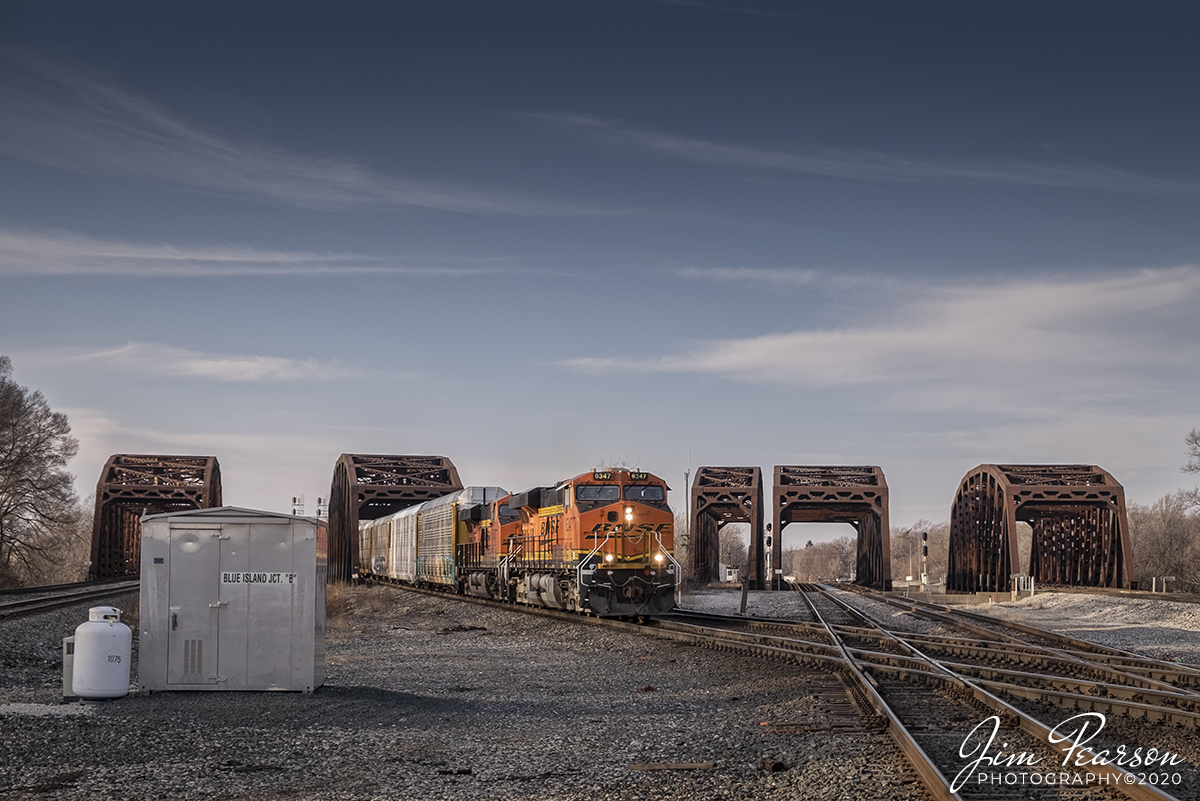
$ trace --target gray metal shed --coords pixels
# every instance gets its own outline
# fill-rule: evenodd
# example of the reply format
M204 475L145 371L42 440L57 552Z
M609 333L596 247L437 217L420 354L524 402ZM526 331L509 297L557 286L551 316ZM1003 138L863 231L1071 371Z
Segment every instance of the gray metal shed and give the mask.
M141 692L172 690L285 690L311 692L323 683L325 674L326 523L318 519L230 507L221 507L143 517L142 524L138 681Z

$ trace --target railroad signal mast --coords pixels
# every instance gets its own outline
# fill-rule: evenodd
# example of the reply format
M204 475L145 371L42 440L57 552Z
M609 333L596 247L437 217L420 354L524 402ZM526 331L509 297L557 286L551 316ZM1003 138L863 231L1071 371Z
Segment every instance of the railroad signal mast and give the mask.
M928 585L928 570L927 566L928 550L928 532L925 531L921 533L922 547L920 567L920 581L923 586Z

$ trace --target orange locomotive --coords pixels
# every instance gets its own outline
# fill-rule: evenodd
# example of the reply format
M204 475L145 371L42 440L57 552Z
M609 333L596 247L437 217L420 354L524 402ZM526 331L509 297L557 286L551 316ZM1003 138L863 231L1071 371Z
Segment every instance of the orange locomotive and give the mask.
M552 487L541 487L502 497L482 509L471 510L479 519L468 524L470 541L458 546L460 592L471 595L607 616L634 616L660 613L672 610L682 569L673 557L673 515L666 501L667 486L663 480L648 473L615 469L585 473Z

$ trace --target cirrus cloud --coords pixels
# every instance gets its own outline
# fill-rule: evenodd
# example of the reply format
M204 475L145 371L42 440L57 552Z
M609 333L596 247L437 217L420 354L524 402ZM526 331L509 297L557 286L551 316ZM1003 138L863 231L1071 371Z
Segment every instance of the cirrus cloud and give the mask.
M303 359L264 355L207 353L158 343L142 342L129 342L120 346L108 348L77 348L50 350L20 355L42 368L94 368L118 372L123 371L235 383L258 382L327 381L360 378L367 374L362 370L344 367L335 360Z
M539 200L507 191L386 175L343 155L307 155L260 143L235 142L194 124L167 108L109 81L10 47L0 52L0 57L13 68L0 91L0 152L23 160L83 174L143 182L225 196L246 197L307 209L337 210L407 206L470 214L563 217L611 215L615 210Z
M723 143L643 128L586 114L563 112L542 112L521 115L550 127L575 132L598 143L703 164L848 179L876 181L1072 188L1159 195L1170 194L1194 194L1200 191L1200 183L1136 174L1094 162L1039 162L1007 158L954 159L950 158L916 158L882 152L769 148Z
M1129 274L1071 278L1023 279L989 285L911 288L904 294L891 285L873 297L863 291L860 315L880 321L869 325L777 332L754 337L709 341L651 359L632 360L600 355L563 362L570 369L592 373L623 372L707 374L740 381L781 383L810 387L869 387L901 404L923 408L981 408L1077 405L1083 409L1137 401L1181 383L1193 385L1200 379L1200 325L1194 312L1200 301L1200 268L1191 265L1170 269L1143 270Z
M249 276L385 274L435 276L467 276L520 270L499 260L483 262L477 259L465 264L446 264L431 260L419 263L400 258L344 253L274 250L237 245L180 245L100 239L72 232L34 232L0 229L0 276L52 276L77 275L176 278Z

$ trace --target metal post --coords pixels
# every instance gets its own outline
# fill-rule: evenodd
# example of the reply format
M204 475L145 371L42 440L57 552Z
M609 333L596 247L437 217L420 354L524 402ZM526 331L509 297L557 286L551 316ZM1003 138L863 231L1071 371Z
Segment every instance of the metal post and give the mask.
M913 531L911 528L906 531L906 546L908 561L908 566L906 578L906 583L910 583L913 574L912 567L912 549Z

